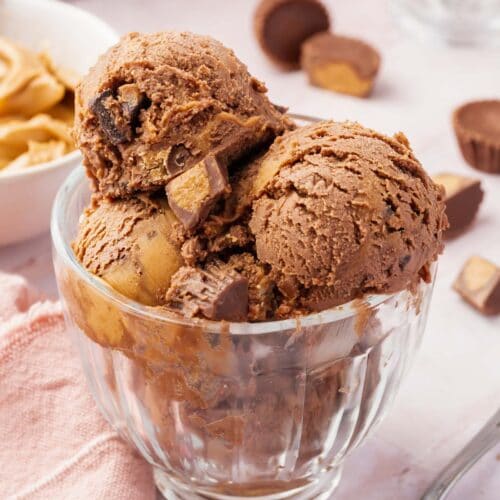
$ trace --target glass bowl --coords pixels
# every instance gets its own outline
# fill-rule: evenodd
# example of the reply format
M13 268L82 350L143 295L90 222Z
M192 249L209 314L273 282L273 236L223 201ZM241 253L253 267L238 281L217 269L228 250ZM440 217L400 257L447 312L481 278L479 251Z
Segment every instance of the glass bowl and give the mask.
M167 498L191 499L200 498L316 499L329 498L338 483L345 455L363 440L372 427L384 414L393 398L422 338L433 284L421 283L416 290L368 297L324 312L297 319L250 324L178 319L163 311L138 304L115 292L101 280L88 273L75 258L71 247L82 211L89 201L90 193L83 169L79 168L70 175L57 196L52 219L55 270L69 330L78 349L91 390L104 416L154 466L157 486Z

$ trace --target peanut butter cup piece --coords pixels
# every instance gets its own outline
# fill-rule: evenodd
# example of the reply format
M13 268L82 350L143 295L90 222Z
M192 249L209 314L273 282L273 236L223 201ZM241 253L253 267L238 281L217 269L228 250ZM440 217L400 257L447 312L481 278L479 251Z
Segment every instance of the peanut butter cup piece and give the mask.
M465 300L483 314L492 315L500 313L500 268L491 262L479 256L472 256L465 264L454 284L454 288L462 297Z
M478 211L484 195L480 180L450 173L444 173L433 176L434 182L443 186L445 190L446 215L449 223L449 227L445 234L445 238L453 238L465 230L473 221Z
M167 307L180 312L186 317L193 317L201 315L210 320L245 321L248 317L248 279L232 269L226 264L217 260L203 269L184 266L172 277L172 284L166 295Z
M209 156L190 169L173 178L167 185L166 192L170 207L186 229L192 230L205 220L211 208L222 195L230 191L230 187L226 168L218 162L214 156Z
M300 53L301 44L313 34L330 29L329 15L325 6L318 0L262 0L255 11L254 22L254 28L257 39L263 51L273 62L285 69L294 69L299 67Z
M124 84L115 92L109 89L105 90L95 98L91 105L91 108L97 119L104 133L111 144L116 145L128 142L132 140L137 124L137 119L142 108L148 105L147 98L138 88L135 84Z
M301 55L301 66L307 73L311 84L333 91L360 97L366 97L371 93L380 65L380 56L377 50L370 45L358 39L326 33L317 33L303 43Z
M472 167L485 172L500 174L500 100L485 100L467 103L458 108L453 115L453 124L458 143L461 151L465 159Z
M106 90L99 95L91 104L91 109L95 114L103 132L111 144L116 145L130 141L132 138L132 131L129 123L123 116L121 107L113 95L112 90Z

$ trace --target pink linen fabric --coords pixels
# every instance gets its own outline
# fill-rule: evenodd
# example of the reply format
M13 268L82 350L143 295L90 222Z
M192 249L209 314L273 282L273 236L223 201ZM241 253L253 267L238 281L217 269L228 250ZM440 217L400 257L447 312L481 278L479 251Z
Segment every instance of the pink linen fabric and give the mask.
M156 497L151 467L114 432L100 414L87 388L79 360L66 333L60 304L47 301L33 302L37 297L22 278L0 273L0 498L15 499L90 499L151 500Z

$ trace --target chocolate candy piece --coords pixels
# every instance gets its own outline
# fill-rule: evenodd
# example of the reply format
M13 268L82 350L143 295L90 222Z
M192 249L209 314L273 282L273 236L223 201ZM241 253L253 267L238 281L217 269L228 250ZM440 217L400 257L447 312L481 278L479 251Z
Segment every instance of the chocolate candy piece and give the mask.
M262 0L255 13L254 20L254 28L257 39L262 49L270 59L283 68L290 69L299 68L300 51L301 43L312 35L318 32L328 30L330 25L329 16L325 6L318 0Z
M140 91L137 85L133 84L126 84L119 87L118 92L118 98L120 102L123 115L130 125L132 127L136 126L138 117L141 110L143 108L147 105L148 100L144 93Z
M487 172L500 174L500 100L486 100L467 103L458 108L454 113L453 118L453 124L459 146L466 161L474 168Z
M182 173L173 179L167 184L166 191L170 207L186 229L192 230L207 217L210 210L218 199L224 194L230 192L230 185L228 181L227 170L224 166L220 164L214 156L209 156L190 169Z
M330 90L360 97L365 97L371 93L380 65L380 55L374 48L362 41L357 39L334 35L330 33L320 33L310 38L302 45L301 62L302 67L308 74L311 84Z
M91 109L95 114L103 131L110 142L114 145L118 145L132 140L135 128L138 124L136 123L141 109L146 105L148 101L145 95L139 91L138 87L134 84L128 84L118 87L117 98L110 89L103 91L91 104Z
M166 164L166 168L168 173L172 176L178 175L180 173L185 170L187 162L192 156L189 150L182 144L179 144L172 147L169 152Z
M103 131L110 142L115 145L130 141L132 137L132 133L128 124L121 115L121 109L117 101L113 96L112 91L108 89L102 93L92 102L91 107L96 116Z
M248 280L224 263L218 261L208 265L205 270L193 267L183 267L173 276L171 285L166 295L167 306L181 312L184 317L194 317L200 315L212 320L245 321L248 316Z
M473 256L466 262L454 284L454 289L469 303L483 314L491 315L500 313L500 268L489 261L478 256Z
M444 186L445 190L446 213L449 223L449 228L444 235L448 238L454 237L466 228L472 222L476 215L484 196L480 180L449 173L444 173L432 177L435 182Z

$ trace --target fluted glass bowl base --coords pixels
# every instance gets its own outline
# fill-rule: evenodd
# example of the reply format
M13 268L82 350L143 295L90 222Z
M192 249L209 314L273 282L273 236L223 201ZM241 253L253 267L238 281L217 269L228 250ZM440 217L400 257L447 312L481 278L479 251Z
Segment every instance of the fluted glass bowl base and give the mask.
M163 471L159 468L155 468L154 473L155 482L158 489L166 500L205 500L209 499L218 500L330 500L338 486L340 481L342 471L341 467L333 467L315 477L314 480L304 485L281 491L276 491L264 493L261 489L255 489L254 492L248 491L244 494L233 494L225 492L213 491L208 488L197 488L190 484L185 484L170 477Z

